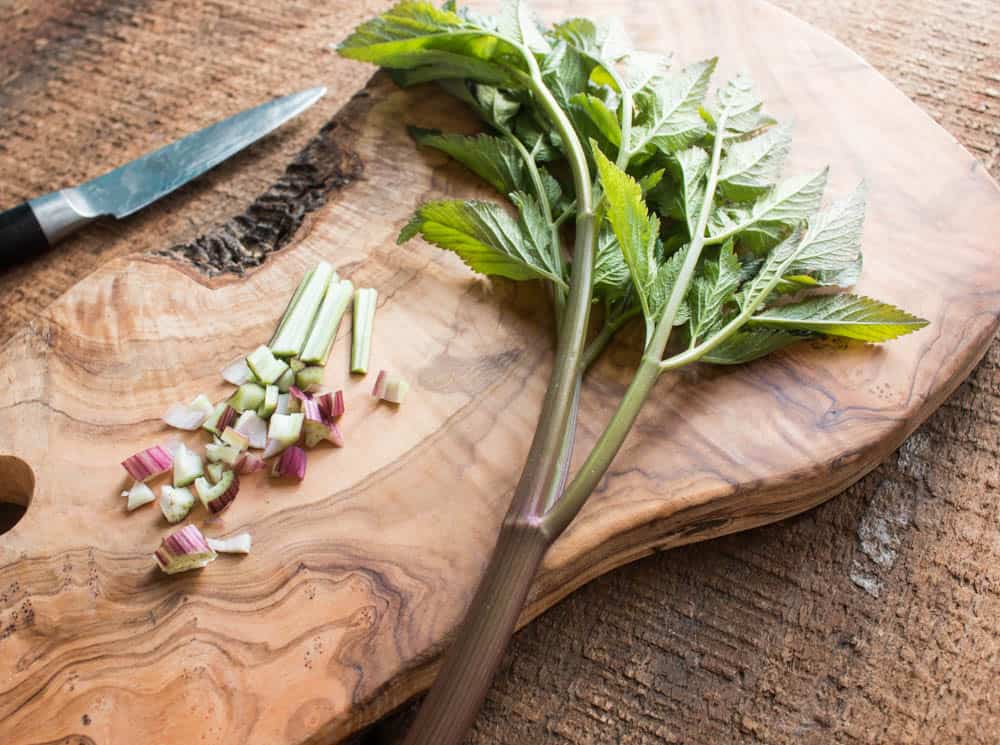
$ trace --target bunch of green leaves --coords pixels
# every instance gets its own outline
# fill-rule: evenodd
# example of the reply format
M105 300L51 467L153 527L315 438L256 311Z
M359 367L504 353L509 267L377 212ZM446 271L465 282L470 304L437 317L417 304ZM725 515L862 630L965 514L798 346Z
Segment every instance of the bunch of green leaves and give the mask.
M511 4L496 18L455 7L407 0L361 26L339 46L340 54L391 68L401 86L436 81L444 91L466 102L484 122L487 131L474 137L412 129L416 143L445 152L493 186L508 203L448 200L423 204L400 234L400 243L418 234L439 247L455 252L475 271L516 280L540 280L552 285L555 298L565 297L572 259L562 248L561 234L574 217L575 201L558 162L566 157L565 145L529 90L527 55L533 56L547 85L584 143L600 197L592 292L611 331L635 315L645 319L647 345L666 314L687 352L680 360L728 364L746 362L804 338L826 335L872 342L885 341L922 327L926 322L888 304L841 291L859 278L865 203L864 186L823 209L827 169L784 177L781 171L791 148L792 129L767 116L748 76L739 75L710 96L714 58L672 70L669 57L634 50L621 27L575 18L543 30L522 4Z

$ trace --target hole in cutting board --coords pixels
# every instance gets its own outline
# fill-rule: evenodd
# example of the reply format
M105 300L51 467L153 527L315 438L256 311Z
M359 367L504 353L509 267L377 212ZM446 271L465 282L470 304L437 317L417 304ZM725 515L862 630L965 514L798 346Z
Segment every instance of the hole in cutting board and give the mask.
M23 518L29 506L34 492L35 478L32 469L22 460L14 456L0 455L0 535L9 531Z

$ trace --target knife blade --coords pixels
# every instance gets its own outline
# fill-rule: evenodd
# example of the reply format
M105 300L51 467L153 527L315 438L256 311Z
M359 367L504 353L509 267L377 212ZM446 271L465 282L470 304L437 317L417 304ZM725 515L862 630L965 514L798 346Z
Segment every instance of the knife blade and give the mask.
M101 216L110 216L120 219L132 214L189 182L251 144L311 106L326 93L325 87L316 87L273 100L216 123L136 159L81 185L56 191L31 200L0 214L0 267L16 263L45 250L84 225Z

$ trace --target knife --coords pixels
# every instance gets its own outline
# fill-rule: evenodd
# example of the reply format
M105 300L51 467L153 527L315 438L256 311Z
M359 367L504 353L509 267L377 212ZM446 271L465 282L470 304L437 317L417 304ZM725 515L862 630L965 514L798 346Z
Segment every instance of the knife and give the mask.
M324 87L316 87L276 99L228 118L143 156L79 186L59 190L31 200L0 214L0 267L6 267L41 253L74 231L101 216L126 217L182 186L259 139L312 105L327 92Z

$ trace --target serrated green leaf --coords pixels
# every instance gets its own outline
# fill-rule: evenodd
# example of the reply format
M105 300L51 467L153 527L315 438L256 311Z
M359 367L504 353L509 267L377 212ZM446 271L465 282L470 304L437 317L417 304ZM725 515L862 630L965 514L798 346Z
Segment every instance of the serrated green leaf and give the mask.
M818 172L790 178L779 183L749 207L723 207L716 210L709 219L707 244L719 244L732 237L756 252L760 253L778 244L794 225L804 222L814 214L820 205L827 180L828 168Z
M691 318L689 324L690 336L693 342L706 337L721 328L724 322L723 310L725 305L731 301L739 285L741 265L733 249L732 242L727 242L720 251L718 258L704 261L700 275L695 278L689 289L689 302Z
M507 140L489 135L466 136L455 134L442 134L432 130L425 130L411 127L410 132L418 144L440 150L464 165L490 184L502 195L506 196L516 191L530 192L534 186L524 160L513 144ZM560 184L543 168L538 169L549 204L553 206L559 203L562 194Z
M665 173L665 168L659 168L645 174L638 178L638 182L644 195L646 195L660 184Z
M572 97L571 102L577 110L587 117L601 137L613 146L618 147L621 143L621 131L617 116L608 109L602 100L590 94L580 93Z
M667 193L674 203L665 206L671 214L682 220L686 228L689 240L693 239L699 217L704 201L706 185L706 176L709 164L709 157L703 149L695 147L676 152L668 161L668 166L677 186L677 190Z
M637 182L608 159L596 146L593 151L607 205L606 218L615 234L641 303L649 332L657 319L660 308L657 295L662 282L656 256L656 246L659 230L659 219L654 215L650 215L642 196L641 188Z
M734 141L727 147L725 157L721 160L719 176L719 188L725 198L735 201L745 201L754 199L775 185L779 178L782 166L789 152L791 143L791 126L783 125L765 130L762 134L747 140Z
M659 320L666 306L687 255L688 246L686 245L675 252L662 264L658 268L654 279L649 289L649 304L654 322ZM682 301L673 320L675 326L686 324L690 317L690 309L687 301Z
M893 339L924 327L928 322L891 305L867 297L848 294L814 297L798 303L773 307L751 317L749 325L791 331L804 331L870 342L882 342Z
M617 61L631 51L631 43L624 28L617 19L605 24L598 24L587 18L572 18L553 26L552 33L566 42L582 55L590 59L594 64L606 67Z
M774 119L761 113L762 101L755 92L753 82L749 75L742 73L729 81L718 93L718 103L714 106L706 106L702 111L703 118L715 129L722 110L725 110L726 116L724 138L739 137L775 123Z
M659 76L652 78L635 96L638 112L629 147L629 153L641 154L651 147L667 154L671 154L692 144L703 136L706 130L699 111L717 62L715 58L690 65L675 75L667 77Z
M442 134L432 130L427 130L411 127L410 132L416 142L420 145L440 150L464 165L496 189L500 194L505 196L516 190L526 190L530 188L530 178L526 172L525 163L513 145L506 140L488 135L467 136L456 134Z
M732 365L741 364L755 360L794 343L810 338L809 334L797 334L781 331L762 330L752 331L741 331L735 333L713 349L700 358L702 362L719 365Z
M400 77L408 84L440 78L461 77L518 88L518 83L504 67L491 61L497 54L513 52L509 45L457 13L417 0L404 0L383 13L362 24L338 46L338 53L348 58L370 62L386 67L413 71L409 75ZM427 68L418 72L414 68Z
M487 202L450 200L430 202L422 205L401 232L397 242L402 243L418 234L434 245L455 252L472 269L483 274L501 276L515 280L546 279L565 287L565 283L552 265L547 227L532 196L518 194L516 199L522 209L516 220L498 204Z
M811 220L802 245L794 261L787 269L787 274L798 274L810 276L820 285L833 286L850 286L856 282L860 274L862 264L861 241L865 216L865 187L863 182L849 195L818 214Z
M500 34L517 42L538 53L547 53L550 49L550 45L543 35L533 14L529 9L526 3L519 0L509 0L502 5L501 12L497 20L498 30Z
M558 159L560 155L557 144L553 140L551 134L538 124L538 117L531 109L523 108L513 122L515 135L521 140L529 151L533 152L536 161L546 162Z
M540 67L543 80L563 109L568 111L572 98L577 94L586 92L590 73L593 65L567 43L560 39L553 44L552 49L542 60Z
M599 230L596 248L593 275L593 282L596 295L609 301L622 297L627 294L631 285L631 277L616 236L608 223L604 223Z

